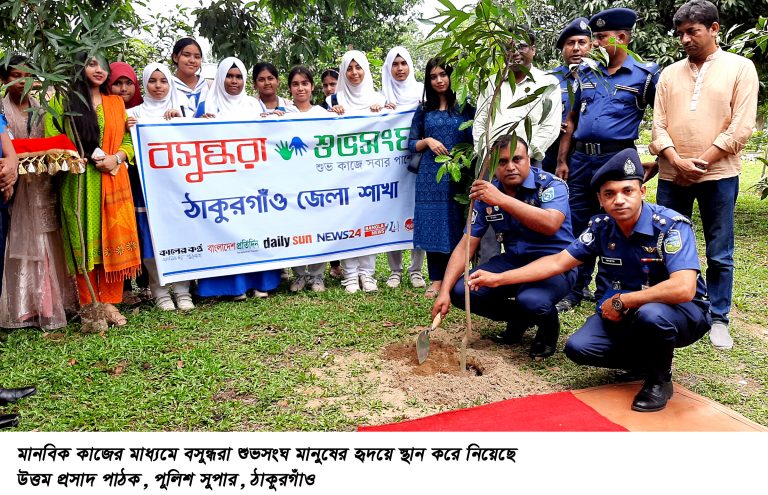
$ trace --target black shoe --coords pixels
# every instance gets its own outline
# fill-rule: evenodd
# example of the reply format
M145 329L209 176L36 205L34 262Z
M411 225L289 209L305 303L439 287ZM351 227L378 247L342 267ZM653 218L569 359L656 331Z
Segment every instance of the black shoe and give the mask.
M553 328L547 329L539 328L529 351L529 356L534 359L543 359L553 355L556 351L556 347L560 329L559 324Z
M647 377L647 372L640 370L629 370L625 371L616 373L614 379L615 383L625 383L643 380L644 381Z
M10 428L18 426L18 416L14 414L8 415L0 415L0 429Z
M520 325L512 322L508 322L505 331L499 334L491 336L490 339L497 344L508 345L521 344L523 335L528 328L520 328Z
M28 396L32 395L36 393L36 387L23 387L25 388L4 389L0 388L0 406L4 406L17 401Z
M568 311L580 305L580 301L575 301L565 298L567 299L563 299L556 304L556 308L558 313L563 313Z
M646 380L642 388L635 397L632 404L631 409L640 412L654 412L664 409L668 401L673 396L673 386L671 381L660 383L656 383Z

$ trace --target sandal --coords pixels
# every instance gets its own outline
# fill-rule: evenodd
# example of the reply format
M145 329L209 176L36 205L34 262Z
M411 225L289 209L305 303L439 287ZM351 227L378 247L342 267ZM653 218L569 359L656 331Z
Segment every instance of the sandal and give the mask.
M114 305L110 304L105 304L104 309L105 313L105 317L108 323L118 327L121 327L127 324L127 320Z
M435 299L439 294L439 289L433 287L429 287L425 292L425 296L429 299Z

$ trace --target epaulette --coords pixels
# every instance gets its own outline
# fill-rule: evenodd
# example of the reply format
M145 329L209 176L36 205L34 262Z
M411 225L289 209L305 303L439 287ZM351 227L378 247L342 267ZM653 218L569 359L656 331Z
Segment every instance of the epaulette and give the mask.
M655 62L650 61L646 62L640 63L635 64L644 71L649 73L654 74L658 73L661 69L659 65Z
M604 214L599 214L601 215L596 215L592 217L588 223L588 227L595 229L599 229L606 225L611 225L611 217Z
M691 220L687 217L683 215L677 215L671 218L675 222L683 222L692 225L692 224Z
M664 217L656 213L652 214L652 219L657 223L662 226L665 226L667 223L667 219Z

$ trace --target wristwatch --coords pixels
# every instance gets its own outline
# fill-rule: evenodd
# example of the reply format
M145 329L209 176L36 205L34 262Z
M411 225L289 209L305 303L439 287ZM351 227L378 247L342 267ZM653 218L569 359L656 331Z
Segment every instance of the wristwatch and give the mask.
M124 161L120 158L119 154L116 153L114 156L115 156L117 165L119 165Z
M620 298L620 294L617 294L612 300L612 307L616 312L621 313L622 313L627 310L627 309L624 304L621 300Z

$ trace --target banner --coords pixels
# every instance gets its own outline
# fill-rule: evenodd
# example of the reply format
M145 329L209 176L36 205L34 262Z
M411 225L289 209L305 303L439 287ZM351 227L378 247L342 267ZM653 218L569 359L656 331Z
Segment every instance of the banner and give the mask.
M414 109L389 113L322 117L305 117L297 112L267 119L240 121L205 119L144 120L132 128L137 165L145 198L159 276L162 283L281 268L411 248L416 175L408 172L408 138Z

